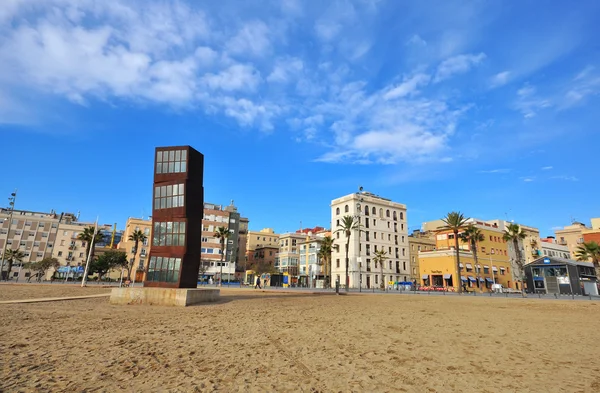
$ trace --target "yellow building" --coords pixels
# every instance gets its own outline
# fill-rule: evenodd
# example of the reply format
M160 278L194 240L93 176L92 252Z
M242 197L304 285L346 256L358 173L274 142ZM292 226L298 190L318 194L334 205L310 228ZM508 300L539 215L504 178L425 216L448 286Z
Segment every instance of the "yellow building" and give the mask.
M575 255L579 246L584 242L583 231L591 229L582 223L578 222L574 222L572 225L566 226L560 230L555 230L555 234L556 238L558 244L562 245L566 245L569 249L571 256Z
M409 255L410 277L411 282L420 281L419 274L419 252L424 251L431 251L436 249L435 233L427 232L422 232L417 230L408 236L409 250Z
M461 262L460 276L456 270L455 234L450 230L437 230L435 235L436 251L421 251L418 255L419 265L420 285L443 287L452 287L455 291L459 283L463 283L471 290L490 290L493 283L501 284L507 288L518 288L511 273L513 269L511 265L507 242L503 240L503 231L494 224L471 219L467 224L475 225L485 237L478 244L477 254L478 262L476 263L469 243L459 240L459 246Z
M152 221L142 219L129 217L126 223L126 227L121 240L118 246L119 250L124 251L127 255L128 261L133 262L133 269L135 272L135 281L140 282L144 280L144 272L147 258L150 253ZM135 242L128 239L137 230L143 231L147 238L143 243L138 245L139 250L134 254ZM111 277L116 274L117 279L121 272L117 273L112 273ZM130 278L134 278L133 272Z
M254 252L258 247L267 246L279 247L279 235L275 233L272 228L265 228L259 231L248 231L246 250L246 252Z

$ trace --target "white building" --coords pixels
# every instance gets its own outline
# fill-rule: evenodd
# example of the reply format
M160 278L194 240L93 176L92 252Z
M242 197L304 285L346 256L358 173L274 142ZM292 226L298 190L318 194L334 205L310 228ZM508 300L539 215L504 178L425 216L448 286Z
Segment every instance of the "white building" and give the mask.
M556 240L553 236L550 236L541 240L540 246L540 250L541 256L556 257L567 259L571 259L570 251L567 245L558 244Z
M360 224L360 242L357 229L351 234L348 255L349 288L379 288L382 282L386 285L390 282L397 282L404 281L410 277L410 270L408 246L408 229L406 211L406 205L389 200L370 193L361 191L331 201L332 223L332 230L335 246L332 255L332 275L333 283L338 279L341 286L345 286L346 263L345 248L347 240L343 231L340 231L343 216L353 216ZM387 258L383 264L383 278L379 266L375 266L373 259L377 250L385 250Z

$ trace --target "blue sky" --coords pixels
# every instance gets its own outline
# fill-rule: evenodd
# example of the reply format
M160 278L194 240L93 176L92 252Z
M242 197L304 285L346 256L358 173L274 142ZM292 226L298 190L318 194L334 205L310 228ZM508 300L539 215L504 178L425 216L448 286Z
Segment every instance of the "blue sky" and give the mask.
M542 2L345 0L341 1L181 1L5 0L0 7L0 131L2 151L0 195L19 188L18 208L33 210L81 211L83 219L123 224L128 216L150 215L153 150L155 146L189 144L205 154L205 200L226 205L233 198L243 215L249 217L251 230L269 226L279 231L295 230L300 226L329 225L331 199L353 192L361 185L369 191L407 204L410 229L455 209L482 219L504 218L539 227L543 235L552 234L552 228L569 224L572 218L586 222L600 215L597 153L600 140L600 46L600 2L587 0Z

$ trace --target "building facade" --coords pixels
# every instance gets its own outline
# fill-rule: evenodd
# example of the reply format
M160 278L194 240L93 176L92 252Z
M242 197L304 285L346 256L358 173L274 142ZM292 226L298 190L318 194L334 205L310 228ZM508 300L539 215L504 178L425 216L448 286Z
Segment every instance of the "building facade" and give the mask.
M558 244L567 246L569 250L570 255L575 255L579 246L584 242L583 231L591 229L582 223L578 222L573 222L572 225L566 226L560 230L555 230L555 236Z
M593 241L599 244L600 244L600 218L592 218L591 221L591 228L585 229L582 230L582 235L584 243L585 242L589 242Z
M475 263L474 256L469 243L459 240L459 248L461 260L460 275L456 268L456 253L455 236L452 230L444 229L438 229L435 233L436 251L423 251L419 253L419 261L420 285L439 287L452 287L455 291L459 285L463 285L474 290L491 290L491 284L501 284L507 288L519 289L519 278L513 274L514 267L512 263L507 243L503 238L504 231L498 227L496 222L486 222L482 220L470 218L465 225L465 229L469 225L473 225L479 229L484 238L478 243L477 256L479 262ZM459 231L459 237L463 231Z
M567 259L571 259L570 252L568 246L564 245L558 244L554 236L548 236L547 238L541 239L540 246L540 250L541 256L548 257L557 257Z
M332 253L332 282L339 281L341 286L345 286L346 259L345 250L347 240L344 233L340 229L343 216L352 216L360 226L360 233L357 229L351 233L348 254L348 267L349 275L347 285L351 288L379 288L383 285L388 287L390 283L406 281L410 277L406 205L389 200L368 192L361 191L335 199L331 202L332 231L336 246ZM380 267L375 265L375 251L385 250L386 258L383 264L383 275Z
M436 249L435 233L431 232L424 232L417 230L412 233L408 238L409 254L410 282L420 282L419 252L424 251L432 251Z
M578 261L557 257L542 257L524 267L529 289L527 292L549 294L570 294L598 296L598 280L592 263Z
M299 270L299 262L300 258L299 243L304 241L306 239L306 235L299 233L287 233L279 235L279 250L276 256L275 265L276 270L280 273L287 273L293 277L297 277Z
M235 280L239 275L239 267L236 271L236 266L243 266L245 262L246 245L248 233L248 225L249 221L247 218L241 217L232 201L229 206L225 206L208 203L204 203L204 218L202 222L202 235L201 268L206 279L211 277L218 278L222 269L223 274L222 281ZM216 232L218 227L224 227L228 228L230 235L226 242L225 251L225 255L222 262L221 247L220 240L215 237Z
M279 247L279 235L275 233L272 228L265 228L259 231L254 231L248 230L247 237L246 252L249 257L257 248L268 246L271 247Z
M324 279L324 267L323 262L319 257L319 253L321 249L321 239L329 232L324 232L320 235L314 235L310 232L308 232L305 240L299 242L299 266L298 270L299 280L299 286L304 287L316 287L316 280L320 280ZM318 227L321 232L325 228Z
M147 265L148 257L150 255L151 245L151 241L152 221L139 218L128 217L126 224L121 240L118 245L118 249L126 253L129 262L134 264L133 265L131 276L136 282L140 282L144 280L144 276ZM138 245L138 251L135 250L135 242L129 239L132 234L139 230L147 237L143 243Z

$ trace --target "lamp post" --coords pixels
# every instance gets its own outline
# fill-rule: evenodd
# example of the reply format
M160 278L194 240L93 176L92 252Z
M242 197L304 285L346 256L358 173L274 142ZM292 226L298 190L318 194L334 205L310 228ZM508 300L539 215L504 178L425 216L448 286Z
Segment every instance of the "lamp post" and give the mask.
M360 246L361 248L360 239L361 241L360 234L361 236L360 224L361 204L364 200L361 196L360 198L360 192L362 192L362 187L359 188L359 193L356 194L359 195L358 203L357 201L356 205L357 209L357 214L356 216L358 224L358 241L359 245L357 259L359 278L359 292L362 292L362 278L361 267Z
M13 193L11 193L9 199L8 197L9 203L9 208L8 206L9 214L9 221L7 234L6 241L4 245L4 249L2 253L0 269L0 280L2 277L4 272L4 268L5 256L8 246L8 242L10 235L10 231L12 223L12 220L14 209L17 193L17 188ZM6 279L8 281L8 271Z

